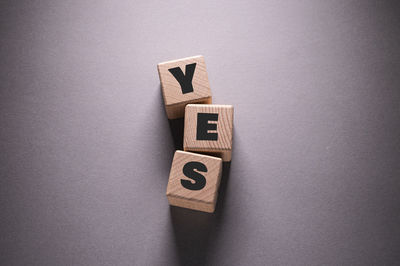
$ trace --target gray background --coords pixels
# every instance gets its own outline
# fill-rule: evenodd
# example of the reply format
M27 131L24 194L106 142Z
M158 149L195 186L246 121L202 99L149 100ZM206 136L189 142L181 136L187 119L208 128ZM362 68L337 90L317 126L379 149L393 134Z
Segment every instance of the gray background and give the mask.
M283 265L398 264L400 257L400 140L400 6L393 1L276 1L270 2L236 1L141 1L2 1L0 5L0 85L0 265ZM214 103L235 105L234 153L231 164L226 164L216 213L212 215L169 207L165 194L170 165L175 148L179 148L182 120L168 122L163 107L156 64L160 62L199 54L205 55Z

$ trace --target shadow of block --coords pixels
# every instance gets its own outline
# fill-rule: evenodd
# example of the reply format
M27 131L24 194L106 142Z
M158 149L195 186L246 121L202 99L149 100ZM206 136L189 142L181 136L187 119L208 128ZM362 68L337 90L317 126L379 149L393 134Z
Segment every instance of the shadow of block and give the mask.
M172 206L170 206L170 214L178 257L181 265L206 265L208 256L212 251L213 245L219 234L218 228L223 227L223 211L229 178L230 166L230 162L223 162L223 170L216 209L214 213L208 213Z
M168 119L172 137L174 142L175 148L177 150L183 150L183 144L184 124L184 118L178 118L180 119L169 120Z

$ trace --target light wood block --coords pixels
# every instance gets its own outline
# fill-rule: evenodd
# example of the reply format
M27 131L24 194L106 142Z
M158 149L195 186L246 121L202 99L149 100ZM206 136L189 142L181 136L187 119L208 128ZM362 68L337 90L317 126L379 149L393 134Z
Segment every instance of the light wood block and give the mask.
M160 63L157 65L165 107L168 119L176 119L184 116L184 110L186 105L190 103L195 103L212 104L212 96L206 69L205 61L203 56L196 56Z
M223 161L231 161L233 129L233 116L234 110L232 105L215 105L193 104L187 105L185 110L184 133L184 141L183 145L185 151L191 151L204 153L219 157L221 157Z
M199 154L182 151L176 151L172 163L166 194L170 205L202 211L211 213L214 212L218 194L218 190L220 183L222 171L222 161L220 158Z

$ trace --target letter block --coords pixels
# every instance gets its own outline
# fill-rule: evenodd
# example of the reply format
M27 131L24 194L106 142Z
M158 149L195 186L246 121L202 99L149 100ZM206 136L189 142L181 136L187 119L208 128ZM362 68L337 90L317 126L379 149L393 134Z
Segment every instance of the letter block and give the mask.
M185 110L184 133L184 141L183 145L185 151L192 151L210 154L214 156L221 157L223 161L231 161L233 128L233 106L229 105L215 105L193 104L187 105Z
M175 152L171 168L166 194L170 205L202 211L211 213L214 212L218 194L218 190L220 183L222 171L222 161L220 158L199 154L181 151L179 150Z
M168 119L176 119L184 116L184 110L187 103L197 103L210 104L212 101L212 96L207 74L205 62L203 56L196 56L187 58L160 63L157 65L165 107Z

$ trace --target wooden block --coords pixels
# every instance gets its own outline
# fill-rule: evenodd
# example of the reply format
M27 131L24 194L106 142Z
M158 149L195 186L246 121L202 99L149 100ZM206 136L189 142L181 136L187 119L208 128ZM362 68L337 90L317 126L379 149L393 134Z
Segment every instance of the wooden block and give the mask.
M215 105L193 104L187 105L185 110L184 133L184 151L192 151L210 154L214 156L221 157L223 161L231 161L233 128L233 106L229 105Z
M171 205L207 212L214 212L218 194L218 189L220 184L222 169L222 160L216 157L181 151L176 151L173 159L166 193L168 200Z
M160 63L157 65L165 107L168 119L176 119L184 116L184 112L185 106L189 103L197 103L210 104L212 101L212 96L207 74L205 62L203 56L196 56Z

